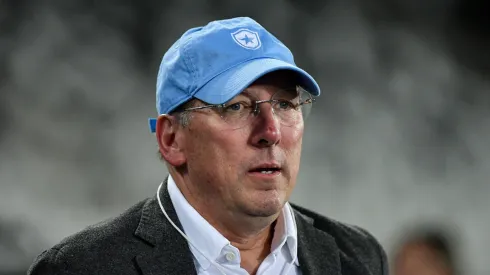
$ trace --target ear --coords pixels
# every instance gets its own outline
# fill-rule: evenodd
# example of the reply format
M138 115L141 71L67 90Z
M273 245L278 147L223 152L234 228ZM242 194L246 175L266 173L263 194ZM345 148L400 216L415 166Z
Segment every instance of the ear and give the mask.
M159 146L159 150L164 159L172 166L178 167L186 163L186 159L183 148L182 136L180 132L178 132L183 130L178 123L177 119L173 116L167 115L162 115L157 118L156 127L156 132L155 130L157 141Z

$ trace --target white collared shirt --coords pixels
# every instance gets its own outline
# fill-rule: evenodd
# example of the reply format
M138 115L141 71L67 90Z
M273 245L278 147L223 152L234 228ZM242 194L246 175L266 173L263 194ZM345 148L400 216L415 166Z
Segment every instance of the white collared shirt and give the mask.
M198 249L189 243L190 249L193 255L194 262L196 269L198 275L220 275L222 274L217 267L209 262L206 257L216 262L227 275L248 275L247 271L240 267L240 254L238 249L230 244L230 242L200 215L188 202L183 195L170 175L168 176L168 191L172 202L184 231L189 239ZM297 230L292 211L287 202L275 225L274 234L271 246L271 252L264 260L259 267L257 275L275 274L286 275L282 273L289 269L288 275L301 275L297 258ZM199 252L199 250L207 256L205 257Z

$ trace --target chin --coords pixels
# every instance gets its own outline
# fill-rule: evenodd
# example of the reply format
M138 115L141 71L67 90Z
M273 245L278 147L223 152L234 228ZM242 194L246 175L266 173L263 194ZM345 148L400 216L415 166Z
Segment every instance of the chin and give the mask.
M246 212L249 216L256 217L270 217L275 215L279 213L281 209L282 208L256 208L254 209L248 209L250 210Z
M258 200L253 200L249 201L245 211L248 215L256 217L268 217L273 216L279 213L282 209L285 203L284 199L280 198L276 196L277 197Z

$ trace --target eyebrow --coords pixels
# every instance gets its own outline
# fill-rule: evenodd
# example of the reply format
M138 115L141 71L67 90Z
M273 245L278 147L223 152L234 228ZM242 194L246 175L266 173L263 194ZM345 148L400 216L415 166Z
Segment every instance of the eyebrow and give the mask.
M256 97L248 90L246 89L244 90L239 94L236 96L241 95L245 95L251 97Z
M243 96L248 98L251 99L256 100L258 99L257 96L253 95L251 92L246 89L241 92L242 93L237 94L234 98L230 99L229 102L239 97L239 96Z

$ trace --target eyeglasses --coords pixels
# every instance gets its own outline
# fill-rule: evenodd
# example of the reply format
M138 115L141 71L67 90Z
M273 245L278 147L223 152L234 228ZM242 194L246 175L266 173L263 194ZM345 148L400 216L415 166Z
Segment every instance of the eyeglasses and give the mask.
M270 103L272 108L272 112L282 125L289 126L293 126L306 119L311 110L312 104L315 100L306 90L299 86L292 89L281 89L272 95L271 99L267 100L254 100L244 95L239 95L225 104L198 106L184 109L180 112L187 112L211 108L215 110L231 129L238 129L251 124L254 119L259 115L260 111L259 105L263 103Z

